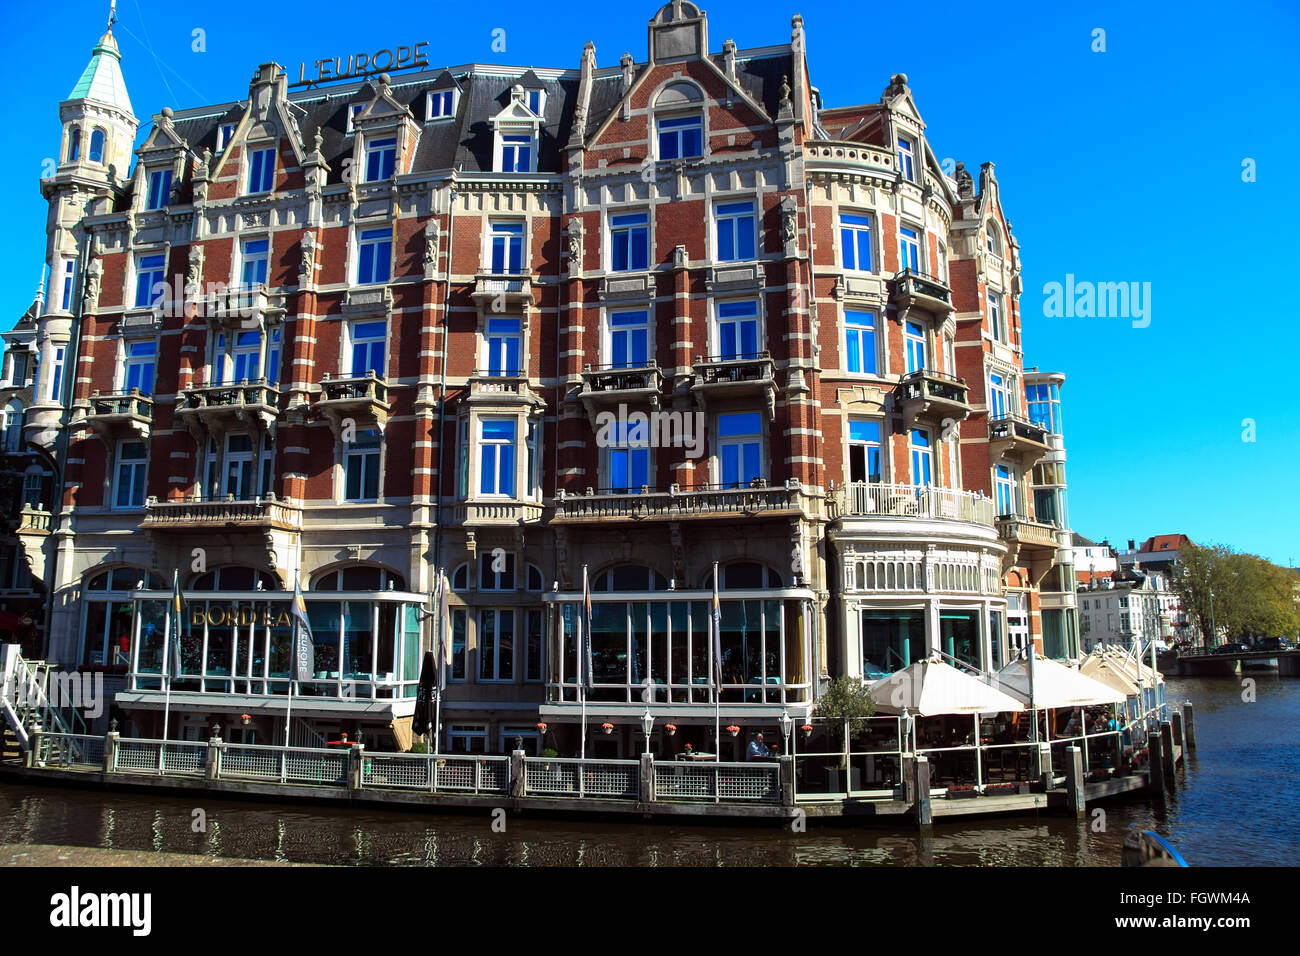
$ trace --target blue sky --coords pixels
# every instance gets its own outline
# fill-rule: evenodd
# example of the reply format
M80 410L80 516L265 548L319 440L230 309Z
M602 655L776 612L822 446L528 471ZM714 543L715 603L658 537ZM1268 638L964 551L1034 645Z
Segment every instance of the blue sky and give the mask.
M1090 4L1086 12L1032 3L931 3L896 17L879 5L794 1L784 3L707 2L711 49L730 37L742 48L788 41L791 14L804 15L813 79L828 106L877 101L892 72L906 72L937 154L976 170L983 161L994 161L1008 213L1023 251L1026 365L1063 372L1072 525L1078 532L1115 543L1173 531L1259 553L1281 564L1300 563L1300 511L1293 491L1300 468L1300 397L1292 384L1300 337L1293 289L1300 239L1284 222L1300 143L1296 117L1300 15L1290 2L1181 3L1157 9L1131 2ZM120 0L117 29L127 86L138 115L242 98L257 63L273 59L296 73L299 62L426 41L431 65L488 62L576 67L586 39L595 42L599 66L615 65L625 49L641 61L654 3L604 6L600 17L544 16L545 4L503 2L458 6L455 25L439 8L403 8L400 17L358 17L356 4L325 0L304 14L271 15L268 0L226 0L218 14L155 0ZM59 147L58 103L74 85L106 20L108 4L64 1L53 32L47 5L8 5L0 56L11 68L10 146L0 154L9 226L0 237L0 307L7 328L30 303L40 273L47 208L37 189L42 162ZM1151 324L1136 329L1129 318L1046 318L1043 286L1069 274L1081 281L1151 283ZM491 50L495 29L505 29L505 53ZM1256 182L1242 182L1246 159L1255 161ZM1096 29L1105 30L1105 52L1092 52ZM194 52L194 30L204 30L205 52ZM1243 441L1247 418L1254 422L1254 442Z

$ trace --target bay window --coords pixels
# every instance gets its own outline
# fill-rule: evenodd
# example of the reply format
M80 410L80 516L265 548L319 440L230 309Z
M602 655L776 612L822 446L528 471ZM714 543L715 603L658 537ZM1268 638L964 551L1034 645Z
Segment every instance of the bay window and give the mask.
M479 493L483 495L514 497L516 480L516 458L517 420L513 418L500 418L484 417L479 420Z

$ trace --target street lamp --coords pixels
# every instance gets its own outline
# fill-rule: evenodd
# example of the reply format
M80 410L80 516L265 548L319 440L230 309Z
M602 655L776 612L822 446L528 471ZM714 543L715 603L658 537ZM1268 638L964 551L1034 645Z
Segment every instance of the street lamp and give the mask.
M785 755L789 756L789 743L790 737L793 727L793 720L788 713L784 709L780 719L780 727L784 740Z
M1211 588L1209 592L1210 596L1210 605L1212 622L1211 637L1213 637L1217 632L1214 620L1214 611L1213 607L1214 593ZM1209 640L1206 641L1207 651L1210 646Z
M647 709L641 717L641 724L645 738L645 752L649 754L650 738L654 723L654 718Z

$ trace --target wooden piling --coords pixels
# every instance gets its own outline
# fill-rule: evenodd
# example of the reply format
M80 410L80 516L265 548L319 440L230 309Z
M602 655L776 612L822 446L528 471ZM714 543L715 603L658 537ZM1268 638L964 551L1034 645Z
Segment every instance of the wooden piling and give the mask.
M1159 800L1164 800L1164 786L1163 771L1164 767L1162 741L1160 735L1156 733L1148 734L1147 746L1148 750L1148 787L1151 795Z
M1196 750L1196 742L1194 724L1194 711L1193 704L1189 701L1185 701L1182 706L1183 726L1183 733L1185 745L1189 750Z
M1067 805L1077 816L1083 816L1086 811L1086 804L1082 750L1077 746L1071 746L1066 749L1065 765Z
M1160 735L1165 785L1172 789L1175 784L1175 768L1176 754L1174 744L1172 723L1168 721L1163 721L1160 726Z
M916 820L919 827L924 828L929 827L932 823L932 813L930 793L930 770L929 761L926 756L917 756L915 763L915 779L916 795L915 804Z

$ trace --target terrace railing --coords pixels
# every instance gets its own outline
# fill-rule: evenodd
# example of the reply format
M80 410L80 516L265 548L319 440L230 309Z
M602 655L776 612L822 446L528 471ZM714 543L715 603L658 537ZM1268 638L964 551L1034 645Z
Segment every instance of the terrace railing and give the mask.
M941 519L971 522L992 528L995 522L994 501L979 493L933 486L869 482L850 482L837 489L832 500L832 518L875 517L895 517Z

